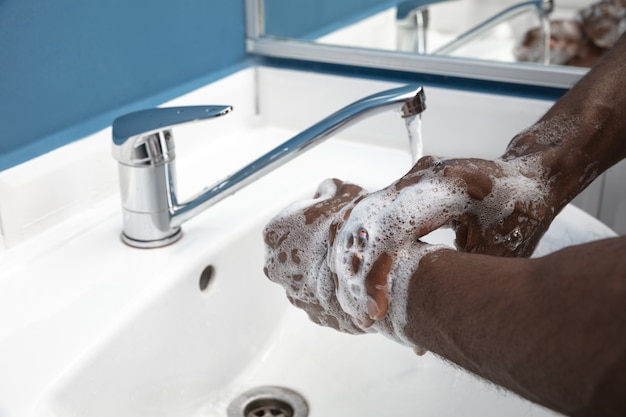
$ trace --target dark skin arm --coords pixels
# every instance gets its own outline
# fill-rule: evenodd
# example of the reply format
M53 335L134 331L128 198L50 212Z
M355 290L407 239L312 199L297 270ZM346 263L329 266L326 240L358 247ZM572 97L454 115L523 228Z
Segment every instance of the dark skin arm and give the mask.
M568 415L579 416L620 416L626 414L626 260L626 237L621 237L568 248L542 258L534 259L503 258L442 250L424 257L412 278L408 295L409 321L405 331L423 347L467 369L532 401Z
M265 228L267 251L266 275L286 288L291 302L305 310L314 321L349 332L377 331L415 348L425 348L528 399L564 413L577 416L626 416L626 236L568 248L539 259L518 258L529 255L557 213L596 177L626 156L626 36L622 37L613 49L535 125L515 137L500 160L422 158L408 174L381 192L369 194L359 187L338 182L313 201L281 214ZM417 238L446 224L455 229L458 251L422 244ZM514 238L516 229L523 238L516 246L502 237ZM419 196L420 205L408 205L405 196ZM373 222L365 223L363 213L373 214ZM392 236L387 229L376 225L394 225ZM502 202L515 201L503 211ZM406 314L406 322L396 320ZM298 239L316 235L317 239ZM344 295L352 292L354 300Z
M459 365L528 399L568 415L583 416L611 416L626 415L626 245L626 236L568 248L540 259L519 259L477 255L445 250L425 255L412 278L407 302L410 317L406 332L424 347ZM538 230L541 234L557 213L602 172L626 157L626 38L622 37L614 49L532 127L514 138L501 160L510 161L537 154L546 170L542 181L551 183L544 223ZM469 218L457 227L457 238L461 248L480 248L472 242L478 237L476 219ZM479 174L460 163L460 176L469 173L468 184ZM489 247L483 246L477 252L490 253Z
M565 205L601 173L626 157L626 34L603 59L565 95L532 127L516 136L512 141L502 158L506 160L518 158L533 154L541 154L542 164L549 169L551 178L555 181L552 203L559 209Z

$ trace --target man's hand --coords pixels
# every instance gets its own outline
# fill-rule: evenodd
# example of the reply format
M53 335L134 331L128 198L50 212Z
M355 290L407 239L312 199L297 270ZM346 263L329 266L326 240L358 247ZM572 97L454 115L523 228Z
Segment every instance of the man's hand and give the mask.
M513 158L509 160L453 159L442 160L431 157L423 157L404 177L388 188L397 194L396 199L413 200L413 204L404 214L405 220L414 223L414 237L419 238L441 227L451 227L455 232L457 249L467 252L501 256L530 256L556 214L550 196L550 183L540 161L532 158Z
M271 280L283 286L291 303L307 312L313 322L348 333L379 332L421 351L416 345L405 337L407 291L410 279L424 254L442 247L425 244L412 237L414 233L400 230L406 225L387 228L387 223L375 220L393 193L386 189L369 195L362 187L335 179L322 182L313 199L292 204L270 221L263 231L266 245L266 265L264 271ZM398 240L392 235L397 232Z
M406 298L405 289L424 255L442 247L423 243L418 239L440 227L452 227L456 234L456 247L462 251L503 256L529 256L555 216L546 198L550 189L543 179L541 166L528 159L518 158L510 161L473 159L438 160L432 157L424 157L405 176L385 189L370 194L357 185L329 179L321 184L314 198L291 205L269 222L264 231L266 247L266 276L284 287L291 302L306 311L314 322L350 333L377 331L396 338L400 337Z
M291 303L307 312L313 322L348 333L363 333L363 329L341 308L336 297L337 278L330 269L328 263L329 240L331 227L348 214L350 209L368 193L364 189L356 185L342 182L338 180L325 180L319 187L313 199L295 203L285 209L270 221L263 232L266 246L266 261L264 272L273 281L283 286Z

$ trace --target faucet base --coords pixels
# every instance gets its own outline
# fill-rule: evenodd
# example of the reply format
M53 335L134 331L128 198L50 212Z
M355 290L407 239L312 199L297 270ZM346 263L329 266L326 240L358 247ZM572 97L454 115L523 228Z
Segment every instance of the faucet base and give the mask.
M121 237L122 242L129 246L136 248L147 249L158 248L162 247L167 246L176 242L181 238L183 234L181 228L178 228L175 233L165 238L154 240L147 241L132 239L122 232Z

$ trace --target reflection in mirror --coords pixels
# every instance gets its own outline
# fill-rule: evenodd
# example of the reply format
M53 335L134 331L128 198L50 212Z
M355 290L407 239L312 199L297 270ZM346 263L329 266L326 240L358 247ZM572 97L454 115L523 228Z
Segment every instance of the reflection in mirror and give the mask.
M544 5L543 0L527 0L533 7L523 7L523 13L507 14L505 21L468 42L455 45L454 51L443 51L441 47L506 9L525 0L297 0L246 0L247 51L258 56L384 70L477 80L562 89L569 89L587 70L571 59L556 61L556 57L567 57L574 51L586 51L587 47L580 37L572 42L568 28L574 25L580 35L582 26L577 17L581 10L597 2L599 6L589 15L600 16L599 23L607 23L605 15L618 16L609 26L623 31L625 0L553 0L554 7L551 14L550 62L562 65L545 65L544 42L537 5ZM398 33L413 27L418 29L413 35ZM425 6L415 11L415 2Z
M390 8L350 26L326 35L317 41L322 43L341 44L359 47L438 55L442 55L508 62L514 62L513 50L517 39L523 35L524 31L534 26L544 27L553 9L553 0L516 1L464 0L428 1L405 0Z
M626 28L626 0L403 0L389 1L363 0L359 2L318 0L312 1L265 0L265 35L281 38L295 38L313 41L319 44L430 55L447 56L513 63L518 62L565 65L590 67L612 44Z

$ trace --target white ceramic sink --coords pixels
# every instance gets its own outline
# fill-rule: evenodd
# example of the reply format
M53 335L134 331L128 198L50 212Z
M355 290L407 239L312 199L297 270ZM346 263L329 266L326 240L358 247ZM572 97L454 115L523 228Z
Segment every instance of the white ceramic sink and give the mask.
M310 404L311 416L416 415L448 416L457 415L509 416L550 415L547 411L478 380L430 355L419 357L406 348L377 335L349 336L311 324L304 313L290 306L280 288L268 281L262 273L263 261L262 226L287 200L312 193L317 174L299 177L311 186L280 198L271 188L288 188L291 182L271 175L185 227L185 237L176 245L156 250L139 250L126 247L118 241L119 225L117 215L51 252L36 258L27 268L34 296L49 299L40 303L55 311L40 312L40 321L34 312L35 300L28 310L35 315L14 337L22 341L32 338L27 354L18 350L1 356L3 368L16 370L20 358L25 369L50 366L57 359L59 368L43 390L35 416L223 416L229 402L246 389L264 385L281 385L300 392ZM283 176L294 179L295 172L318 163L318 158L334 161L352 157L362 161L378 157L382 171L394 173L407 159L401 152L339 142L329 143L299 165L289 166ZM577 209L569 209L554 225L570 229L569 241L592 237L585 230L606 231L598 223L596 228L570 228L567 223L579 223ZM61 270L68 278L60 280L69 290L47 286L49 270ZM201 275L207 267L212 270L207 289L200 290ZM444 233L431 239L451 243L450 236ZM362 173L362 184L380 182L380 178L367 179Z
M275 384L299 391L309 404L311 417L336 416L545 416L553 413L481 381L429 354L423 357L378 335L350 336L311 324L305 314L290 305L281 289L263 276L262 226L286 204L313 193L318 183L331 175L358 183L372 189L383 187L406 172L410 165L408 153L388 146L365 145L343 140L331 140L184 224L184 237L172 246L149 251L126 247L119 239L121 224L118 196L113 195L21 245L1 253L0 304L0 417L27 416L56 417L225 416L228 404L247 389ZM208 159L216 163L210 170L230 172L244 161L294 134L290 131L263 124L235 127L230 134L179 161L179 181L191 193L206 185ZM571 206L558 217L540 249L544 253L572 243L613 235L607 227ZM431 240L452 243L449 233L438 233Z

